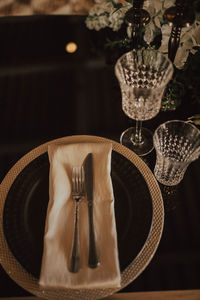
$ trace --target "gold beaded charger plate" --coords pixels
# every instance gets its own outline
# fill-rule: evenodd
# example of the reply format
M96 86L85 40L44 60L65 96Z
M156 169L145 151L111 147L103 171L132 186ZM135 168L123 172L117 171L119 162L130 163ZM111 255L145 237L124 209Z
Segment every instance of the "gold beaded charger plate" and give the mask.
M1 244L0 251L0 262L7 273L17 284L34 295L47 299L100 299L119 291L119 288L115 289L111 288L91 289L42 289L38 282L40 270L43 247L43 237L47 205L48 205L49 165L47 150L49 144L56 143L76 143L93 142L100 143L111 142L113 147L111 163L111 174L115 199L115 211L120 268L121 272L121 289L125 287L139 276L149 263L153 256L159 244L163 229L164 217L163 201L159 187L156 180L148 166L133 152L120 144L116 142L102 137L81 135L76 135L57 139L44 144L32 150L18 161L11 169L5 177L0 186L0 240Z

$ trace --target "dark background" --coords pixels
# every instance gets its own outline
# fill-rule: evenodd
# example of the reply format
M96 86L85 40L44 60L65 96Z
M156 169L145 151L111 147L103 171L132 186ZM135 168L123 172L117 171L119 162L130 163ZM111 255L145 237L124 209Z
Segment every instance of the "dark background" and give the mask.
M113 70L113 66L106 64L103 56L95 56L90 41L95 39L93 33L88 31L84 24L84 16L32 16L30 17L5 17L0 19L0 153L0 175L2 180L13 164L27 152L37 146L52 139L74 134L86 134L102 136L112 138L118 141L122 131L132 124L121 110L120 91ZM199 176L200 164L199 160L190 165L182 182L178 187L168 189L161 186L166 212L164 230L160 245L152 261L142 274L131 284L122 291L144 291L182 289L200 289L200 276L200 180ZM161 123L170 119L184 119L200 111L199 103L190 103L190 99L183 99L182 104L173 112L160 112L155 119L145 122L144 126L149 127L152 131ZM24 296L29 294L11 280L0 266L0 297L11 296ZM70 54L65 51L65 45L70 41L77 42L78 50L75 54ZM153 167L155 156L154 151L146 160L150 167Z

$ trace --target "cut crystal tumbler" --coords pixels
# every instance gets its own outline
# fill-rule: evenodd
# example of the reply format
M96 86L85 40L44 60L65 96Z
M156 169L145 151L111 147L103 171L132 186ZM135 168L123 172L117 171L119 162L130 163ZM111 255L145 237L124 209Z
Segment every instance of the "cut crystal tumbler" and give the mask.
M189 164L200 156L200 130L193 125L187 122L177 120L173 120L162 124L157 128L154 134L153 139L154 145L156 152L156 162L154 170L154 174L157 180L161 183L165 185L171 186L176 185L182 180L186 170Z

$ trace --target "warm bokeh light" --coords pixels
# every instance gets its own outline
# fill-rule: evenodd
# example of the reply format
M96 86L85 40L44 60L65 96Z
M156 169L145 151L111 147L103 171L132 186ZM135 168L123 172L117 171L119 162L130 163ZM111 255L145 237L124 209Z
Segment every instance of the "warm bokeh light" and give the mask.
M74 42L70 42L66 44L66 49L65 47L66 51L66 52L71 53L72 53L76 52L77 48L78 48L76 43Z

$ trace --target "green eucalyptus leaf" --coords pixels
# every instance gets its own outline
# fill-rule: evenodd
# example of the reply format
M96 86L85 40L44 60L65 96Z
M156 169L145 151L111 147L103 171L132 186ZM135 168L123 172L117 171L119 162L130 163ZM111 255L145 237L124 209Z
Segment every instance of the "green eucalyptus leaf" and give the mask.
M123 7L124 6L120 3L118 3L113 7L117 8L112 12L114 13Z

